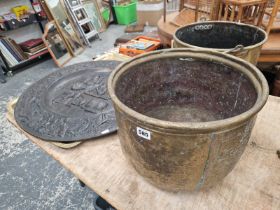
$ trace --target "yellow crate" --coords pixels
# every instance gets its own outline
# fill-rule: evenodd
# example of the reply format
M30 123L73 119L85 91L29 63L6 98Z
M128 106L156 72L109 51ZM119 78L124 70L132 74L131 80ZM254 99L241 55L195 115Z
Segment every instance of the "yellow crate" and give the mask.
M25 5L20 6L14 7L11 9L12 11L17 17L18 18L26 13L29 9L29 7Z

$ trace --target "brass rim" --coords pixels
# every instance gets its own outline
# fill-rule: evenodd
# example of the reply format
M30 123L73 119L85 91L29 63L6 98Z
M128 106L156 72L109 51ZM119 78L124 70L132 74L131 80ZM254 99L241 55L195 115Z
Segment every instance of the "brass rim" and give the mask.
M237 126L239 126L257 114L265 104L267 100L269 92L267 81L260 71L252 64L234 56L216 51L181 48L156 51L148 53L135 57L130 60L119 65L110 75L108 81L108 91L116 109L126 115L126 117L138 122L149 127L168 129L170 132L180 130L198 132L207 132L219 129L228 129ZM221 120L205 122L173 122L161 120L141 114L130 108L120 101L116 94L114 89L119 78L124 72L128 71L131 67L140 63L155 59L155 58L172 57L176 57L181 56L185 57L189 56L193 58L208 59L228 64L235 69L244 73L254 85L258 96L256 101L253 107L239 115Z
M267 41L268 37L267 33L262 29L252 25L241 23L226 21L204 21L206 22L195 23L189 24L185 26L183 26L177 29L174 34L173 37L174 40L181 45L186 47L190 47L205 50L210 50L222 52L230 50L233 50L234 48L219 49L215 48L206 48L193 45L183 42L177 38L176 33L180 30L187 27L195 25L204 24L202 23L217 24L228 24L233 25L244 26L256 29L256 30L261 31L264 35L265 36L264 40L254 45L252 45L244 47L244 50L248 50L261 46Z

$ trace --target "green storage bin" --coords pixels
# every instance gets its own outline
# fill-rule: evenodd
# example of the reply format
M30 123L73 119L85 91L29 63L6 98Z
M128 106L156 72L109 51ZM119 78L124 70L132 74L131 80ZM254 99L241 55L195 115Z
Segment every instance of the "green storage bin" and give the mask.
M127 25L133 23L137 21L136 6L136 2L133 2L127 5L119 5L113 6L116 16L118 24L125 25Z
M109 20L110 12L109 8L105 8L103 12L102 11L102 16L105 22L108 22Z

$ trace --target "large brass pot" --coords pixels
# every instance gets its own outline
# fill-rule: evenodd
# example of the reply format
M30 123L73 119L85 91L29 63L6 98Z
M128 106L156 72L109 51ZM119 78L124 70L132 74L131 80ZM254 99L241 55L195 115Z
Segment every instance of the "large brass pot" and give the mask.
M266 80L260 71L251 64L233 56L222 53L210 51L203 51L192 49L170 49L145 54L134 58L120 65L111 74L108 81L108 90L114 105L118 126L118 132L123 152L126 157L140 174L153 184L160 188L171 191L187 190L192 191L212 186L223 179L234 167L243 153L250 136L257 115L268 99L268 86Z
M187 48L208 49L231 54L241 58L252 63L252 64L256 65L263 45L267 39L267 33L263 30L255 26L247 24L233 22L223 21L208 21L204 22L199 22L178 28L173 37L174 41L173 46L175 48Z

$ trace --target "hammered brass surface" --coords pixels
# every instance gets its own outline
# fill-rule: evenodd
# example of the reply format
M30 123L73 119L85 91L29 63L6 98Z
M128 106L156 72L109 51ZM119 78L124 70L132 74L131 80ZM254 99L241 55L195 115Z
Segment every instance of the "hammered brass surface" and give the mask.
M132 164L139 174L145 177L151 183L162 189L170 191L183 191L181 190L193 191L211 187L222 181L225 176L231 172L243 153L251 134L252 129L254 124L254 120L249 121L238 128L216 132L210 132L205 134L187 135L189 134L181 135L171 134L167 132L159 132L153 128L146 124L141 124L123 113L116 111L117 124L121 128L118 132L123 152L126 157ZM142 138L136 135L136 130L138 126L152 132L152 141L146 141Z
M139 56L118 66L111 74L108 81L108 91L115 107L117 123L119 128L118 133L123 153L135 168L137 172L157 187L169 191L198 191L218 184L231 172L242 155L249 140L257 114L262 108L268 99L268 86L266 80L262 74L255 66L233 56L218 52L184 48L158 51ZM211 115L199 114L199 109L210 113ZM177 107L173 110L165 110L166 107ZM198 109L188 109L192 106ZM173 111L177 117L172 116Z

